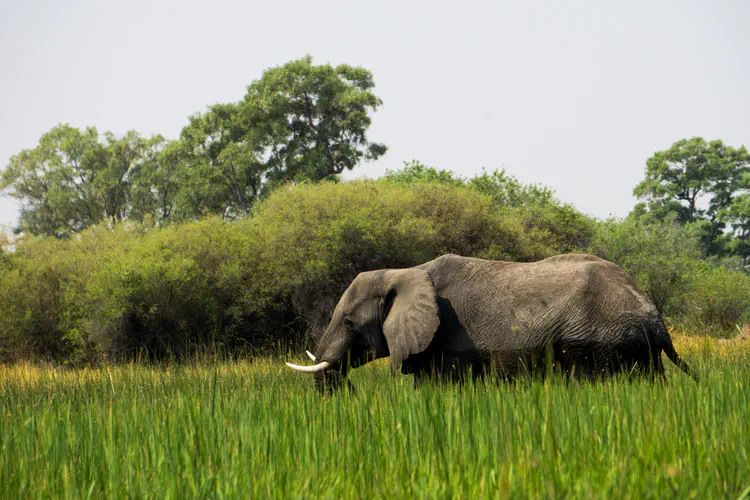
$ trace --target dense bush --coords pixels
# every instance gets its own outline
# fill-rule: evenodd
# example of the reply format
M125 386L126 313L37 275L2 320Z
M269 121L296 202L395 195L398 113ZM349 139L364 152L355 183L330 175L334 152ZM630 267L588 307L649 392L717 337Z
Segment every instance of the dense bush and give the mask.
M521 222L528 239L556 249L560 252L569 252L587 248L592 241L594 230L593 221L570 205L562 202L554 196L554 191L542 185L524 184L503 170L496 170L491 173L484 171L479 175L466 180L449 171L429 167L414 160L404 164L404 168L397 171L387 171L383 181L400 185L439 184L470 188L489 197L496 209L502 211L504 218Z
M5 360L26 357L78 361L100 354L127 356L143 353L153 357L179 356L207 346L258 347L304 341L305 334L319 335L342 291L359 271L416 265L448 252L492 258L534 261L573 246L552 228L527 227L522 217L470 187L433 183L402 185L381 181L362 181L347 183L328 183L280 189L257 208L253 217L231 222L215 218L157 229L128 222L112 229L92 228L67 241L28 238L18 242L16 251L5 255L0 276L0 354Z
M138 240L128 251L106 262L92 276L87 286L90 309L88 333L101 349L114 354L140 351L159 357L170 354L180 355L203 346L233 342L233 323L231 316L232 295L223 282L224 269L231 266L231 259L243 242L241 236L232 225L215 218L210 218L197 223L183 225L146 233L140 229L128 238Z
M200 344L217 329L212 326L222 318L214 304L224 297L212 287L211 273L215 268L215 258L207 252L202 253L192 246L210 245L213 253L222 248L215 240L227 241L225 233L212 240L200 231L208 226L214 234L228 225L207 221L159 230L149 230L132 223L120 225L111 230L100 227L92 228L67 241L53 239L27 238L16 244L16 251L9 254L0 278L0 355L4 360L28 357L76 362L89 359L101 353L118 354L145 350L149 355L183 351L185 346Z
M0 356L4 359L14 359L31 355L44 359L71 359L83 355L87 342L81 327L85 317L85 285L83 277L87 275L96 255L84 256L76 242L63 242L55 240L34 239L25 240L13 254L7 254L5 261L0 267Z
M720 336L737 333L741 325L750 323L750 277L743 273L735 270L729 270L723 267L713 268L707 266L703 271L695 275L689 292L684 295L685 311L677 318L685 325L685 329L698 332Z
M718 335L726 335L736 331L736 326L750 320L750 277L739 271L725 267L724 262L703 260L701 252L701 232L699 227L691 224L680 225L673 219L658 221L654 219L632 217L623 221L611 220L599 224L591 251L622 266L633 276L639 287L649 294L661 311L667 315L672 323L688 331Z
M592 248L592 252L623 267L630 273L643 291L650 295L660 310L667 314L680 313L682 295L689 290L693 276L704 264L700 259L700 244L697 236L673 220L647 223L636 219L627 219L623 221L611 220L599 224L597 230L597 238Z

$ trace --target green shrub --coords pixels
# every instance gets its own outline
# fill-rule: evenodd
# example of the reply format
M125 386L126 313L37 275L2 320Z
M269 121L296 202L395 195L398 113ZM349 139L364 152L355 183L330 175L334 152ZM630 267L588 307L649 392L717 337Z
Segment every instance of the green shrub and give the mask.
M681 318L686 329L700 333L721 336L736 334L738 326L750 322L750 276L738 271L720 267L706 269L695 276L690 291L684 295L685 311Z
M418 161L413 160L405 163L403 169L396 171L387 171L382 181L402 186L415 186L427 184L439 184L457 187L468 187L490 198L493 209L500 212L499 216L519 224L530 246L535 244L554 249L558 253L581 251L590 246L594 233L594 221L570 205L563 203L554 196L554 191L542 185L524 184L504 170L496 170L491 173L485 171L467 181L452 172L426 166Z
M131 241L127 251L108 261L92 276L87 285L87 297L90 309L87 325L88 334L104 351L114 356L130 356L136 353L145 353L152 357L181 356L216 345L233 344L237 324L233 309L234 293L233 283L227 279L244 240L237 225L212 217L202 221L153 230L134 225L129 233L121 231L121 239Z
M667 315L678 315L684 313L683 295L690 290L694 274L705 267L705 263L700 260L700 245L697 237L688 230L673 220L664 223L656 222L647 223L633 219L627 219L623 221L613 219L599 224L591 252L618 264L631 274L640 288L650 296L660 310Z
M592 252L620 265L630 273L642 289L651 296L657 306L671 321L687 331L725 336L736 332L736 325L750 320L750 276L738 271L701 258L700 228L691 224L681 225L674 220L663 222L645 219L630 218L623 221L611 220L599 224Z
M56 360L84 360L97 352L118 358L144 353L152 357L179 356L211 346L263 348L281 343L303 342L306 333L322 331L342 291L359 272L374 269L413 266L449 252L495 258L534 260L557 252L553 238L544 239L529 233L516 215L498 210L489 197L467 187L427 182L408 186L385 182L369 181L337 184L303 185L279 190L258 206L254 216L234 223L215 218L156 229L129 222L113 228L93 227L67 241L23 238L14 253L4 253L0 268L0 355L4 361L29 357Z
M15 253L8 255L0 270L0 360L12 360L32 358L54 361L66 360L75 361L84 356L88 345L82 326L86 310L83 295L84 280L93 262L84 256L75 242L64 242L52 239L31 238L18 245Z

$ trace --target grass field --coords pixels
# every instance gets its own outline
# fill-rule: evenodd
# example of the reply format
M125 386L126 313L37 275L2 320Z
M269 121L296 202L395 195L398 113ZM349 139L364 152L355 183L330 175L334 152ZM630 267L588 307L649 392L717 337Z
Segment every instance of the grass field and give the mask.
M161 368L132 365L73 370L25 365L0 368L0 498L68 497L351 498L371 497L464 498L550 497L607 498L737 498L747 494L750 483L750 343L719 343L695 337L677 337L675 346L703 377L699 385L670 366L667 383L616 380L594 383L525 381L516 385L425 386L414 391L410 377L391 377L384 363L374 363L353 372L351 378L358 391L322 398L314 391L312 378L289 372L280 360L173 365Z

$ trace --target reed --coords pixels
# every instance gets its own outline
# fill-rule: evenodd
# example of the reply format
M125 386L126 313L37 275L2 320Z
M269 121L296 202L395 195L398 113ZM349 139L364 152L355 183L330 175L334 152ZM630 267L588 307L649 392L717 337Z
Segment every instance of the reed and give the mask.
M426 385L414 391L409 376L390 377L386 363L376 362L354 371L351 378L358 391L322 398L314 389L311 378L288 372L279 359L233 362L214 360L156 367L134 364L73 370L26 364L0 367L0 498L114 498L127 497L196 498L360 498L364 497L429 498L536 498L543 497L604 498L738 498L750 485L750 346L677 337L677 349L701 373L700 385L670 367L667 383L618 379L592 383L523 380L515 384Z

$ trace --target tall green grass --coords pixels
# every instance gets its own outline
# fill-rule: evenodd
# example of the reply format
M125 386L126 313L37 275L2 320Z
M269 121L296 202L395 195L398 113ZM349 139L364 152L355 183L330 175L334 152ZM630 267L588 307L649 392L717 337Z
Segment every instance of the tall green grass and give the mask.
M208 362L157 367L130 365L79 370L64 370L30 365L0 366L0 498L56 497L271 498L451 497L710 498L739 496L750 484L750 349L708 341L677 346L703 377L700 385L671 368L666 383L614 380L595 383L526 381L516 384L427 385L414 391L410 377L391 377L384 362L374 363L352 372L356 393L342 392L324 399L314 390L311 378L290 372L276 359L252 362Z

